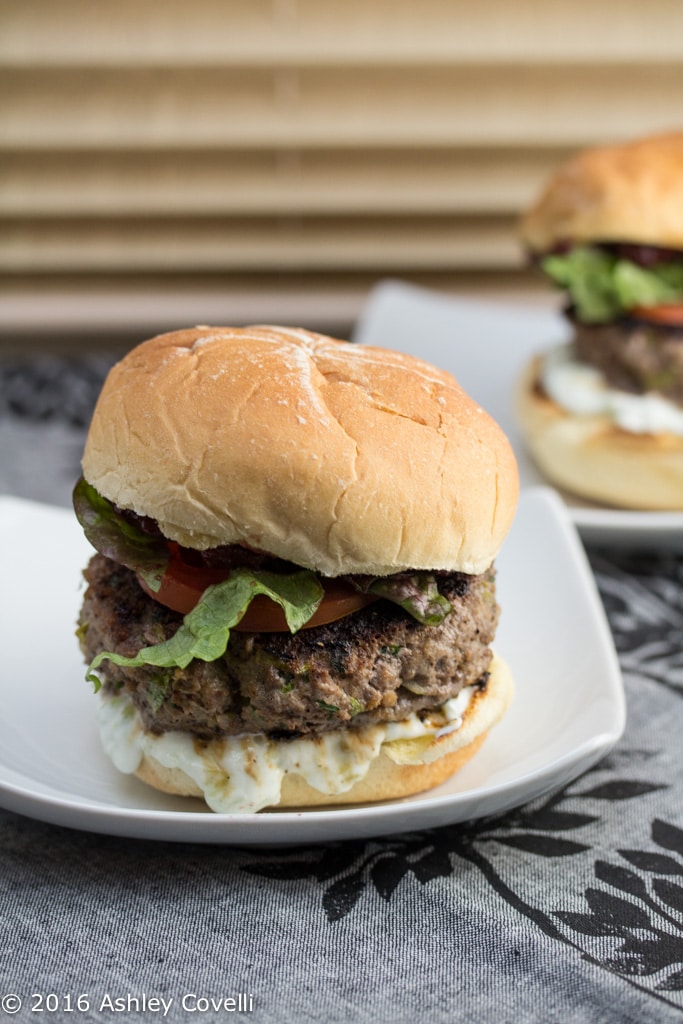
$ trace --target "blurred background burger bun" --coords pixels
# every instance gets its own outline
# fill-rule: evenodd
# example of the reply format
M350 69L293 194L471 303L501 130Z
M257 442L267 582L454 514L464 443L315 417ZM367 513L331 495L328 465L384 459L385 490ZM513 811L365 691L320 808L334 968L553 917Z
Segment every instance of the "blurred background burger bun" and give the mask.
M671 132L619 144L602 146L581 151L560 167L522 218L520 232L522 243L535 254L548 252L558 245L582 242L616 242L637 243L683 250L683 132Z

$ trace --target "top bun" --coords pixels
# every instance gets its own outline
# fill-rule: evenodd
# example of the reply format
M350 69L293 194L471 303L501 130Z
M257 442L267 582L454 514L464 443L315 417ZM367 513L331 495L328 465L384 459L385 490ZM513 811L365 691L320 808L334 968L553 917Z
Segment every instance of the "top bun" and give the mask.
M333 340L304 330L261 326L245 328L199 327L158 336L132 350L110 372L96 406L83 457L84 477L106 498L121 507L155 519L166 537L196 550L237 542L330 576L353 573L384 575L410 568L480 573L491 564L511 523L518 494L517 466L504 433L448 374L405 354Z
M672 248L683 248L683 132L653 136L622 144L589 149L579 153L557 171L521 223L521 239L533 252L545 252L562 242L628 242Z

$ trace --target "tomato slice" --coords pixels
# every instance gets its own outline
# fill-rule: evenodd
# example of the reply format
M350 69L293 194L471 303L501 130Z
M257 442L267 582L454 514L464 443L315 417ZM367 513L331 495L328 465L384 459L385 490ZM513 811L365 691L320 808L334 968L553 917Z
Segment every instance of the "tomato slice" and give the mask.
M206 588L227 578L230 570L188 566L178 557L173 557L162 579L160 589L154 592L138 574L137 578L140 586L150 597L167 607L184 615L194 608Z
M325 596L312 618L301 628L305 629L335 621L363 608L378 599L373 595L362 594L347 584L331 582L324 584ZM282 607L264 595L257 595L250 604L243 618L234 628L238 631L263 632L280 632L289 631Z
M159 591L153 592L141 577L137 577L140 587L154 600L184 615L194 608L206 588L227 578L229 570L188 566L177 557L172 559L163 577ZM309 628L337 620L354 612L377 600L376 596L360 593L349 584L342 581L332 580L324 583L325 595L321 604L304 628ZM233 628L239 631L262 632L283 632L289 630L282 608L264 595L257 595L251 602L241 621Z
M655 306L647 306L635 307L630 310L631 315L637 318L647 320L651 322L683 327L683 303L677 304L670 304Z

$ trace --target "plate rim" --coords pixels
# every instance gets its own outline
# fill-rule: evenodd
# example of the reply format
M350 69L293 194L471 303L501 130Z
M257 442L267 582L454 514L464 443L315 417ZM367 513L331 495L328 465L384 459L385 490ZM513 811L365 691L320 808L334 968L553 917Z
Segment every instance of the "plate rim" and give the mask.
M262 831L279 832L294 824L301 833L290 845L348 839L363 835L369 838L422 830L469 820L501 815L565 784L564 781L547 780L547 765L516 778L476 792L478 799L491 801L496 797L510 797L511 801L502 809L415 826L409 820L403 825L399 811L416 807L415 817L437 817L440 810L468 803L472 798L472 791L426 796L417 801L397 800L374 804L316 810L303 809L255 814L230 814L199 810L195 812L116 807L104 804L81 802L28 790L0 778L0 794L12 798L2 802L3 808L36 820L98 834L169 842L238 845L242 842L253 844L265 838L261 845L285 845L282 839L259 836ZM551 764L555 777L580 765L580 775L610 751L621 736L621 731L599 733ZM377 831L340 831L332 826L350 821L358 825L389 817L394 827ZM176 834L159 834L156 826L181 825ZM143 822L152 827L139 830L126 827L137 822ZM71 821L48 812L67 810ZM19 804L27 805L44 813L28 814ZM96 824L124 824L125 828L92 827ZM221 833L233 829L247 834L241 837ZM514 790L525 788L524 800L519 801ZM326 832L316 840L309 833ZM193 830L200 821L202 830Z

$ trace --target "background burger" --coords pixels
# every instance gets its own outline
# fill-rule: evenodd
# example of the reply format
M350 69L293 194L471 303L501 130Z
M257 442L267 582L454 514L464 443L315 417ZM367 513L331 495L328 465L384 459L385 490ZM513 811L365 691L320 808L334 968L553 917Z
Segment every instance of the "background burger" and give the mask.
M506 709L513 688L508 670L490 651L498 616L492 563L514 515L518 486L515 459L502 432L447 374L406 355L339 342L304 331L271 327L199 328L158 336L135 349L110 371L94 413L74 500L77 516L98 552L88 564L79 635L100 699L102 744L118 767L167 792L201 796L216 811L245 812L267 807L379 800L415 793L445 780L471 756Z
M572 342L535 360L523 382L518 411L532 453L544 473L556 483L580 495L613 505L647 509L683 509L683 132L584 151L558 170L520 225L523 242L548 276L569 294L566 314L574 328Z

